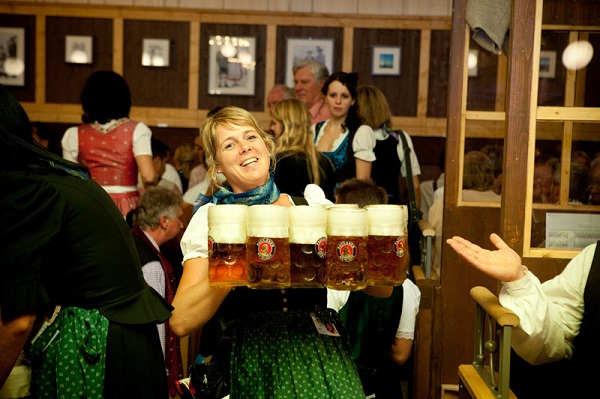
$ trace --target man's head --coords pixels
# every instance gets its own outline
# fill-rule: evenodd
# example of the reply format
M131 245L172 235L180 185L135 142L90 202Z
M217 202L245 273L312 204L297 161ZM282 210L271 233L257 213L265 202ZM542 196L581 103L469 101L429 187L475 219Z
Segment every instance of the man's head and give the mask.
M309 109L322 99L321 89L325 80L329 77L329 72L326 66L313 59L308 59L299 61L293 66L294 82L294 90L297 96Z
M282 84L276 84L269 92L267 96L267 108L271 111L275 105L279 102L283 100L292 98L296 98L296 94L294 90Z
M144 192L136 209L133 220L136 226L152 235L157 244L161 245L175 237L183 227L181 219L183 212L180 206L182 202L182 198L180 194L168 189L160 187L151 187Z
M156 172L159 177L163 175L165 171L167 162L168 162L170 153L170 149L165 143L158 139L152 138L151 143L153 162L154 167Z
M384 188L378 186L371 180L353 178L345 181L338 186L335 191L336 204L358 204L359 207L363 208L368 205L381 204L388 204L388 196Z

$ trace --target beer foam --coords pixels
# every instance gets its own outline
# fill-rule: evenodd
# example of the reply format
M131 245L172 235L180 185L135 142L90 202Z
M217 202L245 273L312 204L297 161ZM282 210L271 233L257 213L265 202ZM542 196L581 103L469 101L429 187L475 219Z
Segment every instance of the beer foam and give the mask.
M407 207L403 205L382 204L380 205L369 205L365 208L367 212L369 235L391 236L392 235L399 236L405 233L407 225Z
M245 224L241 225L233 225L225 225L213 226L209 227L209 231L208 235L217 243L238 244L244 244L246 241L246 228Z
M240 204L219 204L208 208L208 221L209 229L211 226L224 225L246 225L246 215L248 206Z
M247 208L246 218L247 236L260 237L285 238L289 237L289 220L288 207L273 205L253 205Z
M294 228L297 226L308 226L321 227L325 228L327 221L327 209L320 206L296 206L289 208L289 214L290 228Z
M341 236L366 236L368 233L368 223L366 210L361 208L351 208L343 207L339 208L333 207L328 209L328 214L327 231L328 235Z
M290 235L289 239L290 243L307 244L315 244L320 238L325 237L327 233L325 224L321 227L290 227Z

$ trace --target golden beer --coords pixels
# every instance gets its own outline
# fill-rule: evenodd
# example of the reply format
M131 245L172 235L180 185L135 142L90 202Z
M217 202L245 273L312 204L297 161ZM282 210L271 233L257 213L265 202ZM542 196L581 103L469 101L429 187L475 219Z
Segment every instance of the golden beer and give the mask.
M401 285L405 280L409 262L407 235L407 208L403 205L370 205L366 207L368 219L368 228L369 234L367 244L368 258L367 281L368 285L384 286Z
M247 246L246 250L247 268L247 286L251 288L269 289L290 287L290 258L288 208L275 205L253 205L248 208L246 223L247 231Z
M246 284L247 276L246 249L246 205L233 204L211 206L208 210L208 239L209 283L212 286L230 287L237 286L242 286Z
M326 236L327 216L327 211L324 207L316 206L297 206L289 208L290 222L290 273L291 287L306 288L316 288L324 286L326 271L326 260L327 240Z
M326 286L333 289L342 290L356 290L365 288L368 256L367 251L367 219L365 210L358 208L333 208L328 209L327 240L327 263Z

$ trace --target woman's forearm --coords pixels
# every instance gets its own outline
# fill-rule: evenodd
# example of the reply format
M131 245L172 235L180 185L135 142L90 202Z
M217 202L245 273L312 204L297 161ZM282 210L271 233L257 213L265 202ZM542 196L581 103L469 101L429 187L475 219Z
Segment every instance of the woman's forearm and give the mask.
M222 302L230 291L230 288L213 287L209 285L208 272L208 263L207 259L201 258L187 260L184 264L184 271L178 288L172 304L174 308L169 322L171 330L180 336L184 336L201 327L215 314Z

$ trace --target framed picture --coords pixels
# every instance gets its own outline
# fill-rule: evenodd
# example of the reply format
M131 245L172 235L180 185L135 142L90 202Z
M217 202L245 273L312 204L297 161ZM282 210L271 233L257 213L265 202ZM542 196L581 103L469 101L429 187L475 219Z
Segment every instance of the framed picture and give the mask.
M170 39L149 39L143 39L142 58L141 62L143 66L158 67L169 67L169 55Z
M67 35L65 38L65 62L69 63L84 64L91 64L93 61L93 44L91 36L71 36Z
M468 71L468 76L471 77L477 77L478 75L478 65L479 51L476 49L469 49L468 57L467 61Z
M255 90L256 42L256 37L251 37L210 36L209 41L208 90L210 95L255 95Z
M556 51L540 51L540 63L539 78L555 78L556 64Z
M14 28L0 28L0 83L9 86L25 86L25 28Z
M395 46L373 46L372 69L372 75L397 76L401 75L401 47Z
M330 73L333 73L334 44L335 40L333 38L327 39L297 38L288 38L286 44L287 53L286 56L285 83L289 87L294 87L293 67L296 62L306 59L314 59L325 65Z

